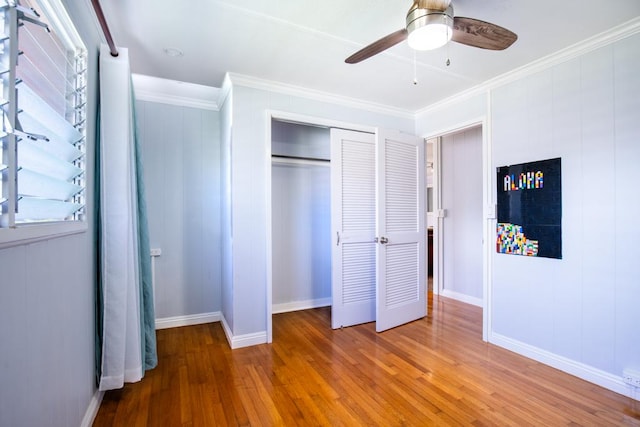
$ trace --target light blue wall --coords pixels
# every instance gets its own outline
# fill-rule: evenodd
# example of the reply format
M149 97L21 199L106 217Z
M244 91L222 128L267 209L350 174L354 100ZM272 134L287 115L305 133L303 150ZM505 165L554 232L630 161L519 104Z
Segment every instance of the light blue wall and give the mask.
M451 104L440 110L432 109L419 115L416 124L417 133L424 135L489 114L492 172L499 166L558 157L562 157L563 260L537 259L492 253L490 260L493 274L490 307L492 323L489 339L623 393L630 391L621 381L622 369L628 368L640 369L640 311L636 308L640 295L640 265L637 261L637 243L640 239L640 224L636 217L640 209L640 192L636 184L640 152L640 34L635 35L491 90L489 98L481 95L473 99L491 99L491 107L478 102ZM493 181L491 199L495 201L495 181Z
M494 332L620 377L624 368L640 368L640 312L635 304L640 298L640 266L637 255L637 243L640 239L640 224L636 217L640 207L640 192L637 185L638 160L640 156L640 34L631 37L499 88L492 95L493 128L493 165L497 166L558 157L562 157L563 260L535 259L494 254L493 319Z
M55 426L64 427L80 425L95 392L94 347L94 298L96 267L95 259L94 184L94 160L98 46L99 36L88 2L65 1L68 11L88 49L87 176L87 194L88 231L84 233L0 250L0 271L3 275L0 288L0 426Z
M267 244L267 192L267 176L272 165L269 155L270 138L267 134L267 111L272 110L292 113L324 119L370 126L380 126L408 132L414 132L414 122L412 118L387 115L309 99L234 84L233 93L231 159L231 178L230 185L232 197L231 219L232 233L232 266L233 318L232 333L236 336L266 332ZM226 308L222 307L226 317Z
M138 100L136 113L141 137L151 248L160 248L163 254L155 259L155 287L156 319L182 317L197 314L219 312L221 308L221 231L219 113L215 111Z

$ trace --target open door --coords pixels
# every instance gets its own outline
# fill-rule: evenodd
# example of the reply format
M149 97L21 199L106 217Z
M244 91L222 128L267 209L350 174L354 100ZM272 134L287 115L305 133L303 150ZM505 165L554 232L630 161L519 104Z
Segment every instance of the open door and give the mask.
M377 230L378 242L376 250L377 269L376 314L376 331L380 332L426 316L426 270L425 183L424 163L425 149L423 140L414 136L394 131L379 129L376 136L377 160Z
M379 130L376 136L366 133L336 129L331 129L331 182L333 246L332 257L332 329L376 321L376 331L382 331L424 317L426 313L426 269L424 159L424 142L417 137L397 132Z
M331 128L331 217L333 236L332 261L332 329L375 321L376 275L375 210L375 139L373 134Z

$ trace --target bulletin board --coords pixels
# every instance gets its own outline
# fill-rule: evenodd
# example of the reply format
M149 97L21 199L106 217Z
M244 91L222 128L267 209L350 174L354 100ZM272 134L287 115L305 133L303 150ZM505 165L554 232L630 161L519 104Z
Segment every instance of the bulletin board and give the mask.
M497 224L496 249L498 253L534 257L562 259L562 223L561 158L550 159L506 166L497 167Z

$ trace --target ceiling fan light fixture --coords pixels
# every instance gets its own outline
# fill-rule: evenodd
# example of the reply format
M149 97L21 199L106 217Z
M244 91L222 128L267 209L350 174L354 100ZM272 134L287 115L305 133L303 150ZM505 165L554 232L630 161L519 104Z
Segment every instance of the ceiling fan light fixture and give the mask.
M408 45L415 50L432 50L443 46L451 40L453 33L453 9L450 5L445 11L413 8L407 16Z

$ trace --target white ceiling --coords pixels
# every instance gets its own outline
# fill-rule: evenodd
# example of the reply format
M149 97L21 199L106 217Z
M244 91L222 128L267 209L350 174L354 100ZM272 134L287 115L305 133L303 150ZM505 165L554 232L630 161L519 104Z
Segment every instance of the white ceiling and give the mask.
M414 53L404 42L374 57L355 65L344 64L344 58L368 44L403 27L410 0L255 0L251 1L217 0L192 0L185 2L170 0L100 0L117 45L129 48L132 72L156 77L217 87L221 86L225 73L230 72L317 90L412 112L632 20L640 17L640 0L597 1L593 0L533 1L489 0L453 0L455 15L476 18L503 26L518 34L518 41L505 51L489 51L453 43L434 51L416 53L418 85L414 85ZM164 48L177 48L185 54L180 57L171 57L163 53ZM448 57L452 65L445 66Z

